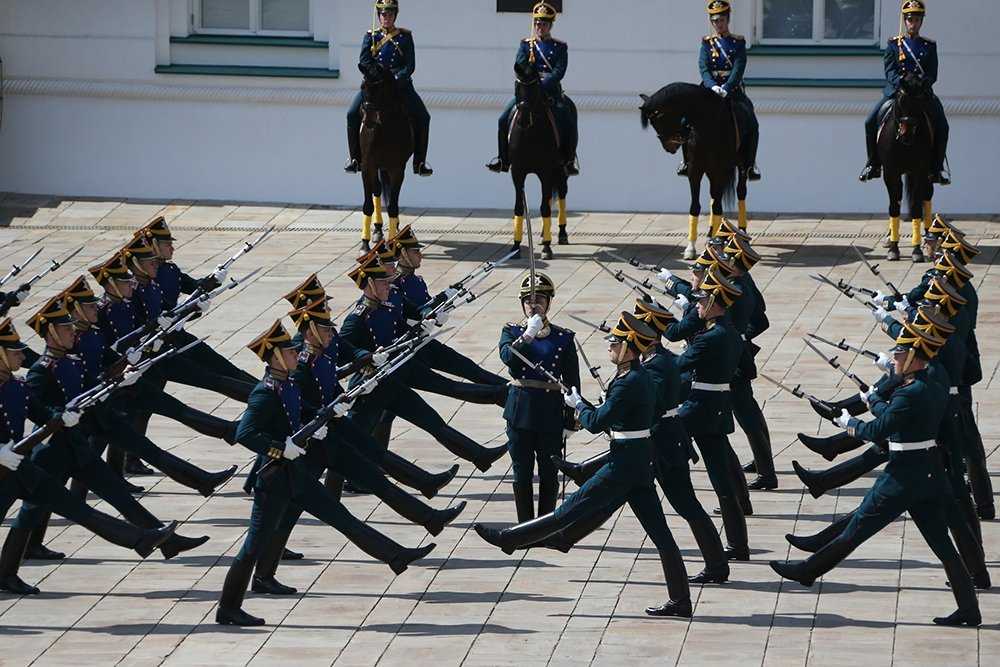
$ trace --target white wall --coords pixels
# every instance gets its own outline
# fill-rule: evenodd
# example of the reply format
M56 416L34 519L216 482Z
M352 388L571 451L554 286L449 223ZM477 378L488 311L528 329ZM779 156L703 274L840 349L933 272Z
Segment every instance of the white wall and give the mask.
M331 40L330 62L342 64L340 80L170 76L153 74L158 51L170 53L166 37L184 15L187 0L8 0L0 4L0 49L9 79L0 144L0 191L41 192L73 195L224 199L332 204L360 204L360 180L340 171L347 154L343 114L360 78L354 66L361 36L371 21L366 1L312 0L317 36ZM664 153L652 133L640 130L636 109L639 91L651 91L671 80L696 80L697 41L707 28L702 2L566 1L568 13L557 22L556 33L572 46L566 86L580 104L583 175L571 181L570 204L577 209L683 211L688 207L687 182L672 175L678 159ZM404 206L509 207L513 197L509 178L488 173L482 166L495 152L496 116L510 88L513 50L529 24L525 15L497 15L492 0L464 4L434 0L405 0L399 23L413 30L418 46L417 85L430 103L433 118L430 160L437 173L430 179L409 178L402 193ZM884 188L855 180L864 160L862 120L877 90L752 89L760 114L763 136L760 161L766 179L751 189L751 211L884 211ZM992 146L1000 144L1000 54L992 33L1000 8L988 0L958 0L932 5L926 32L939 40L942 59L940 93L951 113L953 186L938 191L937 207L949 212L1000 212L1000 196L993 184ZM750 65L753 76L771 76L781 67L816 69L815 76L878 77L879 59L759 59ZM884 0L883 33L895 33L897 2ZM736 18L738 31L752 33L749 10Z

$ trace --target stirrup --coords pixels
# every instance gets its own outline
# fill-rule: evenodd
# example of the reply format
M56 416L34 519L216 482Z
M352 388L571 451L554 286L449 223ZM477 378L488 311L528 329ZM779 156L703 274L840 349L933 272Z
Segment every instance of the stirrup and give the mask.
M344 170L347 173L360 173L360 165L359 160L355 158L351 158L345 165Z
M503 163L499 157L495 157L491 162L487 163L486 168L491 171L495 173L500 173L509 171L509 166Z
M425 161L417 163L414 163L413 168L414 173L419 176L426 177L433 175L433 169Z
M760 171L756 164L753 164L747 171L748 176L748 180L752 182L761 180L762 176Z
M880 165L868 163L864 168L859 177L860 182L864 182L881 177L881 173L882 169Z
M681 163L676 172L678 176L683 177L688 177L689 173L688 168L688 164L686 161Z

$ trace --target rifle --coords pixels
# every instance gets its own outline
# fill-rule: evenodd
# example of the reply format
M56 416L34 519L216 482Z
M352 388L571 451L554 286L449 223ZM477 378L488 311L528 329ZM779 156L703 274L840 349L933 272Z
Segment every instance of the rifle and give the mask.
M30 256L19 265L14 263L10 271L0 279L0 287L7 283L7 282L21 273L24 268L42 252L43 248L39 248Z
M434 335L439 335L445 331L430 333L423 332L419 333L411 331L404 334L398 339L391 344L385 347L381 347L374 352L369 352L357 360L337 368L337 376L338 380L342 380L353 375L362 368L370 364L373 358L375 353L384 353L391 355L407 348L412 348L420 343L429 336Z
M849 298L855 300L870 309L876 310L879 306L870 300L862 298L852 287L844 285L840 283L835 283L827 277L822 275L810 275L811 278L821 283L829 286L833 288Z
M67 403L63 411L69 411L82 412L106 400L118 387L124 379L124 375L106 379L94 387L82 393ZM14 453L24 456L30 454L33 449L65 426L59 417L55 417L36 429L16 443L13 448ZM133 372L143 373L155 364L159 362L182 353L191 347L203 341L197 340L182 348L169 350L156 357L144 361L133 367ZM11 471L0 466L0 480L4 479Z
M846 342L846 339L841 339L839 344L812 333L806 334L812 338L830 346L844 351L848 351L876 361L880 358L877 353L865 349L852 346Z
M593 365L592 366L582 346L579 341L574 339L576 346L581 358L586 366L592 377L597 381L602 392L607 392L607 387L599 372L599 366Z
M485 262L458 281L450 285L451 289L461 290L469 282L478 279L481 275L490 273L495 269L505 264L518 254L519 250L514 250L509 253L498 260Z
M589 327L606 334L610 333L611 329L607 324L607 320L603 321L598 325L572 314L568 314L569 317Z
M217 266L217 271L227 271L238 259L247 254L260 244L274 232L276 227L272 226L264 230L264 231L258 238L252 241L244 241L243 247L227 260Z
M758 373L758 375L786 392L800 399L804 399L818 404L822 407L826 409L832 410L832 406L811 394L802 391L800 383L793 388L790 388L784 384L763 373Z
M872 274L879 278L882 282L891 292L894 300L901 300L903 297L896 287L883 276L878 268L878 265L872 265L858 248L852 244L851 247Z
M82 246L76 250L73 251L61 261L58 261L54 259L50 260L50 266L30 279L26 284L29 288L30 287L47 275L58 270L60 268L67 262L81 252L85 248Z
M644 300L657 306L659 308L666 309L654 299L650 293L642 288L649 287L642 282L626 274L621 270L615 272L593 257L591 259L597 263L600 268L611 275L614 279L630 288L641 295Z
M655 265L641 263L635 258L626 258L623 256L610 251L604 250L603 253L612 258L626 263L641 270L648 271L654 273L660 273L661 268Z
M470 290L487 277L488 273L483 273L467 287L463 286L453 295L438 304L424 315L425 319L433 318L437 313L448 312L457 309L460 305L464 305L472 302L490 292L502 286L502 281L495 284L476 294Z
M819 356L826 361L828 365L837 370L857 385L861 392L868 392L869 386L855 374L845 369L839 362L837 356L831 357L827 356L807 339L803 339L806 345L811 349Z

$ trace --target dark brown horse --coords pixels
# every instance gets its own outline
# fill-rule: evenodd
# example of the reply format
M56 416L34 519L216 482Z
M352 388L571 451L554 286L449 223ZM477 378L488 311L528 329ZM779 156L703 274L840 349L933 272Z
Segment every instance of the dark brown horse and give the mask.
M894 262L900 258L899 248L901 203L905 189L911 220L911 257L914 262L921 262L925 259L921 249L922 228L931 224L933 189L931 178L934 144L929 113L930 94L919 74L908 72L888 109L883 111L876 148L883 167L883 177L889 198L889 234L887 259Z
M708 176L711 201L711 218L710 237L716 233L721 222L725 206L732 206L735 194L739 201L739 223L741 228L746 229L747 170L749 166L741 152L740 130L734 117L731 105L710 90L700 85L678 82L666 86L650 96L640 95L643 102L640 108L642 128L652 125L664 149L672 155L684 146L688 162L688 177L691 195L688 242L684 252L685 259L693 259L696 254L695 242L697 238L698 219L701 213L700 194L702 177Z
M405 166L413 152L413 135L403 98L398 92L395 80L391 73L378 65L366 67L358 65L364 76L362 86L364 101L362 106L361 147L361 172L364 189L362 242L361 247L365 251L383 238L381 205L384 198L389 218L389 236L395 235L399 228L399 198L405 175ZM374 236L371 228L373 216L375 224Z
M516 77L515 93L516 105L511 117L509 144L510 171L515 190L513 250L519 250L521 244L526 203L525 196L525 182L528 174L535 174L541 183L542 255L544 259L552 259L551 202L554 193L559 195L558 243L563 246L569 243L566 227L566 197L568 190L568 181L559 147L559 138L553 109L542 90L538 73L533 66L516 64L514 68Z

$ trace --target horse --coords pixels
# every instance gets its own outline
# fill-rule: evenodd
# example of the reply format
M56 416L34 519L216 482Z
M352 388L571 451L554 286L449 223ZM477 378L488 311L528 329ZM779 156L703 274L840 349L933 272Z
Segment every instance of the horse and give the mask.
M683 146L688 163L688 178L691 196L688 242L684 252L684 259L694 259L696 255L695 244L701 210L700 197L702 176L708 177L710 187L711 211L709 238L716 234L721 223L725 205L731 206L735 193L739 207L739 225L742 230L747 228L746 200L749 163L740 151L741 145L740 129L731 105L704 86L675 81L650 96L641 93L640 119L643 129L653 126L664 150L673 155Z
M528 174L535 174L541 183L542 255L543 259L552 259L551 201L554 193L558 195L558 245L568 245L569 239L566 229L566 198L568 190L568 180L560 153L558 132L553 110L547 97L542 91L540 78L534 66L515 64L515 95L516 105L510 120L509 151L510 171L515 191L513 251L520 257L520 247L523 235L523 223L526 205L525 182Z
M394 236L399 230L399 197L405 175L405 167L413 152L413 133L403 98L399 93L395 80L391 73L380 65L358 66L364 77L362 85L364 97L360 135L361 153L360 164L364 190L362 239L361 250L370 251L372 242L377 243L383 239L382 199L384 194L389 218L389 236ZM374 237L371 229L373 214L375 225Z
M930 225L934 187L931 178L934 143L929 115L930 93L921 76L916 73L908 73L903 77L900 87L889 104L882 109L877 144L878 155L883 166L883 178L889 198L889 232L886 258L892 262L900 259L899 249L901 201L905 190L912 223L911 246L911 258L914 263L924 262L925 258L921 249L922 229Z

